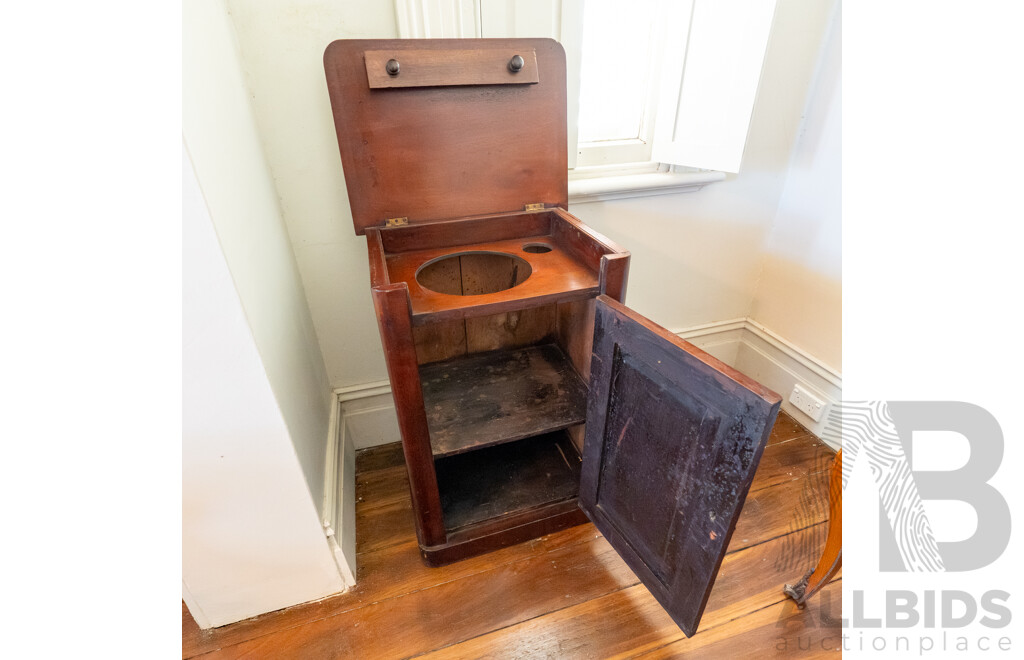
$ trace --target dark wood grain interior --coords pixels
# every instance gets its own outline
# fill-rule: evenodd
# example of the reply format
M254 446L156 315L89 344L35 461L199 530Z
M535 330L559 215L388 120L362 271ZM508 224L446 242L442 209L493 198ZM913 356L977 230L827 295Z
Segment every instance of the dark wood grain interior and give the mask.
M452 531L473 524L556 502L575 501L579 488L580 456L565 434L557 432L436 460L436 468L446 529Z
M511 349L553 342L557 331L556 305L551 304L543 306L517 310L484 317L465 318L467 353L475 353L503 349Z
M562 339L563 334L559 329L561 321L558 311L559 306L551 304L483 316L424 324L412 328L419 364L422 365L476 353L505 349L514 349L557 341L564 348L571 345ZM577 364L577 371L583 373Z
M564 352L554 343L539 346L482 353L424 366L419 371L434 457L446 456L567 428L585 421L587 387Z

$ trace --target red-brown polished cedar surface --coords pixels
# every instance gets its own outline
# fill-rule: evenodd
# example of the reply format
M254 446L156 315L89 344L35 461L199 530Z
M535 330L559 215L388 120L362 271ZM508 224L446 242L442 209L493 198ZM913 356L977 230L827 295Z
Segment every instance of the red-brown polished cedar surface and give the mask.
M367 227L382 226L388 218L406 217L413 223L524 209L527 204L540 203L568 207L565 53L554 39L519 39L445 40L341 40L328 45L323 59L356 233L363 234ZM395 78L396 84L413 71L423 52L444 50L455 64L444 70L457 85L370 88L364 54L388 52L405 67ZM499 60L535 51L537 84L463 84L467 67L491 68L492 59L478 57L481 50L492 51ZM498 72L512 81L528 71L516 75Z
M838 656L841 611L840 580L829 583L802 610L782 594L781 586L816 561L827 532L828 473L832 452L786 415L779 415L696 636L687 638L590 523L438 568L426 568L418 555L401 447L396 444L362 451L357 460L357 529L359 581L352 592L287 609L208 631L199 630L183 606L183 659L207 654L207 658L406 658L429 652L429 657L548 657L737 658Z
M438 248L388 255L389 278L394 282L404 282L409 285L415 322L422 323L421 317L439 320L506 311L517 306L582 299L596 296L599 283L598 272L582 265L564 250L560 249L549 236L540 235L507 240L482 242L471 246ZM475 251L513 255L529 263L531 273L527 279L514 287L483 295L449 295L433 291L417 281L416 272L424 265L436 259ZM545 253L531 253L524 250L523 246L538 244L550 245L552 249Z

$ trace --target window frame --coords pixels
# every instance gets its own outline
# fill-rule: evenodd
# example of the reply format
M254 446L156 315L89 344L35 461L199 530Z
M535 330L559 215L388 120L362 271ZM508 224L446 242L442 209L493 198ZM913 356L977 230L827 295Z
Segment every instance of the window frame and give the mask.
M637 169L634 165L642 165L644 171L650 170L650 165L656 165L652 158L659 104L660 83L666 30L661 27L667 0L657 0L650 28L650 37L644 69L646 75L645 92L638 134L635 138L579 142L575 146L576 168L608 167L618 165L624 172ZM581 38L577 44L563 44L567 51L573 47L580 52L580 76L584 59L581 28ZM578 98L580 90L578 85L574 92ZM585 15L581 14L580 21L585 20Z

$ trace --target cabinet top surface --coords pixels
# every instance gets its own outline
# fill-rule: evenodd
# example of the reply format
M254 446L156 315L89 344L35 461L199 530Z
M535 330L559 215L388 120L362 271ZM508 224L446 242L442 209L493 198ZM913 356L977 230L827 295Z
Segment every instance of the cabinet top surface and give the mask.
M590 298L602 291L603 273L610 268L612 282L623 280L630 253L591 229L563 209L540 210L383 229L369 228L367 232L372 287L403 284L407 287L413 324L494 314L545 304ZM498 257L494 262L476 261L481 253Z
M459 318L469 315L482 315L489 311L498 313L511 304L540 303L593 297L598 293L599 283L598 274L567 252L559 248L550 235L537 236L490 242L469 246L464 249L438 248L388 255L387 265L391 282L404 282L409 285L411 310L414 322L419 323L429 318L436 319ZM522 283L502 291L480 295L447 295L426 289L417 279L417 273L424 263L440 258L481 252L505 255L515 255L529 264L531 273ZM522 250L523 244L537 243L552 244L556 248L544 254L530 254Z
M567 207L567 166L565 55L559 43L549 39L448 39L440 40L340 40L329 44L324 56L325 71L356 234L395 218L407 218L410 224L522 209L529 203Z

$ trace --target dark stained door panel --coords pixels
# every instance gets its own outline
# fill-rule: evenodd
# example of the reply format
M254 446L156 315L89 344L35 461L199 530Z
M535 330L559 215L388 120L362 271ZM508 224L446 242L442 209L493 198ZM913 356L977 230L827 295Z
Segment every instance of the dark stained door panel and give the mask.
M614 300L602 295L597 303L580 495L582 509L688 636L694 635L730 538L780 406L779 396Z

